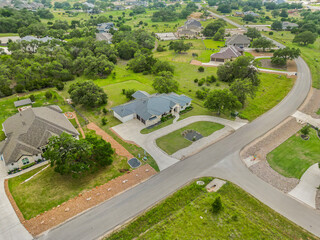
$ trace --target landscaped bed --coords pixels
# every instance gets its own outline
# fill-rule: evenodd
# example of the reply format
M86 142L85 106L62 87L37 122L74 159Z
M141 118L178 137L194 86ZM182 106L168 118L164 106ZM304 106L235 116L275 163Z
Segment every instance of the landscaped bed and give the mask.
M129 224L129 225L108 237L106 239L110 240L123 239L121 240L132 239L318 239L299 227L254 198L238 187L230 183L225 184L217 193L213 192L209 193L205 190L205 185L199 186L195 182L183 188ZM219 213L213 214L211 205L219 195L221 198L223 208ZM202 178L205 184L210 183L211 178Z
M212 122L200 121L201 122L196 122L188 125L171 133L157 139L156 142L158 146L168 154L170 155L181 149L187 147L192 144L193 141L189 141L183 136L183 132L186 130L193 130L199 133L203 136L205 137L210 135L216 131L222 129L224 126L220 124Z
M271 167L278 172L283 175L287 177L292 177L300 179L303 174L309 167L315 163L319 162L320 156L320 139L318 138L316 130L310 128L309 140L305 140L301 137L301 133L299 132L292 136L286 141L267 155L267 159Z

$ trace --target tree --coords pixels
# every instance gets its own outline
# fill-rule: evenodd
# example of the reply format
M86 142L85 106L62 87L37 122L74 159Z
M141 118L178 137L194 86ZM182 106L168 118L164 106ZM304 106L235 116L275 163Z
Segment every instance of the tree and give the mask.
M69 93L73 103L77 104L81 104L87 107L95 107L107 103L107 95L103 90L102 88L94 84L93 81L84 81L82 82L78 82L71 85L68 91L68 93Z
M213 37L213 40L216 41L223 41L224 39L225 33L225 29L221 27L215 34Z
M293 42L296 43L304 45L312 44L316 41L317 37L317 34L315 33L310 32L312 31L305 31L301 33L299 33L294 37Z
M173 76L171 72L160 72L158 77L156 77L152 85L156 91L157 91L160 93L165 93L174 92L178 90L178 82L174 80L173 81Z
M125 60L128 60L134 57L135 52L138 50L138 44L135 42L131 40L129 41L124 41L124 40L117 44L117 48L119 55L119 57Z
M216 214L217 213L221 211L222 210L222 206L221 197L220 196L216 197L216 198L212 204L212 212Z
M252 40L256 38L260 38L261 36L261 34L257 28L248 28L247 33L245 33L246 36L252 39Z
M214 111L218 113L219 116L221 112L229 111L232 111L241 107L241 103L238 101L236 96L232 95L232 93L227 89L218 89L211 91L208 95L206 100L204 104L205 107L212 111Z
M124 88L124 92L123 92L127 99L132 100L133 98L132 94L133 95L136 91L135 89L131 89L125 90Z
M279 49L275 51L272 58L271 57L271 62L276 65L285 65L287 61L288 60L292 60L299 57L301 52L299 48L293 48L287 47L285 48Z
M113 150L110 144L101 139L98 139L87 134L86 139L77 140L67 133L63 133L59 136L54 136L50 138L44 154L45 158L50 160L51 167L54 167L54 170L62 175L70 174L74 177L77 177L86 172L90 170L94 171L95 170L102 166L106 166L112 164L112 158Z
M152 69L152 73L157 74L161 72L167 71L168 72L174 73L174 68L173 66L168 63L170 62L157 60L155 64L153 65Z
M280 14L279 15L280 17L287 18L288 16L287 10L286 9L282 9Z
M236 96L243 107L245 102L245 101L247 98L247 96L250 96L252 99L255 95L255 93L257 89L258 88L251 83L250 79L245 78L247 79L236 79L232 84L230 87L230 92L231 90L232 94Z
M51 91L46 91L45 94L46 99L51 99L52 98L52 94Z
M191 43L184 43L184 41L180 40L178 41L174 41L170 42L169 47L170 50L174 50L174 51L179 53L184 52L188 50L189 50L192 45Z
M220 19L213 22L214 23L210 23L204 28L203 32L203 35L207 37L213 37L219 29L224 27L226 26L226 22L224 20Z
M311 126L307 125L305 126L300 130L303 135L308 136L310 132L310 127Z
M271 48L275 45L272 40L270 40L264 37L259 37L261 38L255 39L252 43L252 47L255 48L262 48L264 53L266 48L270 49Z
M217 11L221 12L222 13L231 13L232 9L231 11L231 8L229 4L220 4L217 9Z
M199 72L204 72L204 70L205 70L203 66L200 66L198 69Z
M278 17L280 14L279 10L275 9L271 12L271 13L274 18Z
M274 21L271 26L271 29L274 30L278 31L282 30L282 22L280 21Z

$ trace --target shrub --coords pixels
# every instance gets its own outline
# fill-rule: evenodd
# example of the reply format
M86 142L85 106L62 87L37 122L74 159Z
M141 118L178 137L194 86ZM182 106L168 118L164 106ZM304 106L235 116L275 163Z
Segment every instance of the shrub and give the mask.
M216 77L213 75L209 76L208 75L206 80L208 83L212 83L216 82Z
M52 93L50 91L46 91L45 95L46 99L51 99L52 97Z
M271 31L270 30L269 35L273 35L273 32Z
M22 93L24 90L24 86L21 84L17 84L14 88L17 93Z
M310 126L308 125L304 126L301 130L301 133L306 136L309 134L310 130Z
M198 82L198 86L202 86L205 82L205 79L203 78L199 80L201 81Z
M30 100L33 102L35 102L35 96L33 94L29 96Z
M160 45L157 47L157 52L162 52L166 50L165 47L164 47Z
M104 116L101 121L103 126L105 126L107 124L107 120Z
M204 72L204 70L205 70L203 66L200 66L198 69L199 72Z
M59 81L55 83L55 85L57 89L57 90L62 91L64 88L64 83L60 81Z
M103 114L105 114L106 115L108 111L106 110L108 109L104 108L102 110Z
M194 79L194 83L198 83L198 79L196 79L198 78Z
M33 162L32 163L25 165L21 167L22 171L24 169L26 169L36 164L37 163Z
M222 209L222 204L220 196L218 196L214 201L212 204L212 212L216 214L217 213L219 213Z

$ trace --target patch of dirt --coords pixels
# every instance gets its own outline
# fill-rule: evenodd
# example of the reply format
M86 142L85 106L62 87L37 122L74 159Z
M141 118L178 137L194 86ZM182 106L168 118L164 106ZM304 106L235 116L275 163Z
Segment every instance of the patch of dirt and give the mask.
M29 220L25 220L22 214L16 204L8 188L8 182L6 179L5 185L6 193L21 222L28 231L34 236L36 236L60 224L84 211L85 211L125 191L146 180L157 173L150 165L146 164L136 169L110 181L103 185L97 187L88 191L83 192L76 197L71 199L64 203Z
M295 61L291 60L288 61L286 66L281 66L283 67L276 66L271 63L271 59L262 59L260 60L261 64L261 67L266 68L270 68L277 69L290 72L297 72L297 67Z
M190 64L192 65L201 66L202 66L202 62L201 62L197 60L191 60Z
M262 57L266 56L264 57L269 57L273 56L273 53L269 52L258 52L254 50L251 51L247 51L255 57Z

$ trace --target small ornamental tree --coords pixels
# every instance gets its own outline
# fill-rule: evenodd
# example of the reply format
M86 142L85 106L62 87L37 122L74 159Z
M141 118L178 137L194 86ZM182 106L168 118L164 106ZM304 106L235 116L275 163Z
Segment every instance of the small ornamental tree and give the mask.
M219 213L222 209L223 208L222 205L221 198L219 195L214 201L212 204L212 212L215 214Z
M310 132L310 127L311 126L307 125L305 126L301 129L301 133L305 136L308 136Z
M204 70L205 70L203 66L200 66L198 69L199 72L204 72Z

